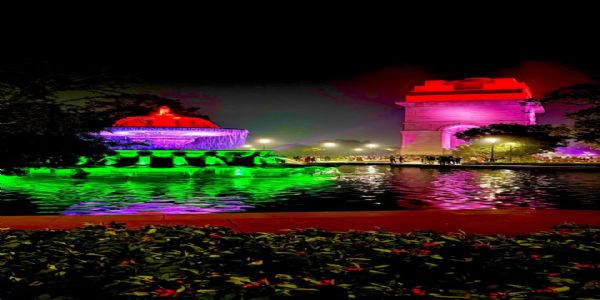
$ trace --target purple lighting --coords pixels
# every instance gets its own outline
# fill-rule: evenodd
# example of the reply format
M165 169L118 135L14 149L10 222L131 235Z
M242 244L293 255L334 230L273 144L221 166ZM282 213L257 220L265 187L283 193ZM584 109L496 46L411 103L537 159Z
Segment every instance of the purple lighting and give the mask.
M92 215L142 215L165 214L210 214L215 213L238 212L253 208L254 206L246 205L241 201L220 201L210 204L204 203L204 206L194 202L186 203L171 203L158 200L142 203L110 203L112 204L90 202L86 203L80 203L68 208L63 214L69 216Z
M137 150L225 150L238 148L245 144L249 131L241 129L228 129L222 128L210 121L202 118L181 116L172 112L168 106L161 106L158 111L147 116L131 116L116 121L112 127L100 132L98 134L111 144L111 148L118 150L132 149Z
M148 150L217 150L232 149L240 147L244 144L250 131L239 129L207 128L189 128L149 127L145 128L141 127L113 127L105 131L99 133L104 139L117 145L110 147L119 150L125 149Z

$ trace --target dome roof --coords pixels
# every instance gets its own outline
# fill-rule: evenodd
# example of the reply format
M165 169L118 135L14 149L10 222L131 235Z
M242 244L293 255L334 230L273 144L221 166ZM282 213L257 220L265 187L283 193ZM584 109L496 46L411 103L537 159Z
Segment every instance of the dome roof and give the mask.
M114 122L113 127L162 127L185 128L220 128L219 126L210 121L201 118L193 117L187 117L179 115L173 113L169 107L165 106L161 106L158 111L147 116L137 116L127 117Z

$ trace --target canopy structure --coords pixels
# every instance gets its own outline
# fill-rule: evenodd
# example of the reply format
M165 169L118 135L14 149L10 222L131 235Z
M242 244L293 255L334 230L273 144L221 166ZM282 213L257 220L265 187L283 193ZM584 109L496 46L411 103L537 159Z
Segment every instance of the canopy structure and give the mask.
M131 116L116 121L112 127L100 132L99 135L108 141L113 149L161 150L225 150L238 148L244 144L250 131L242 129L233 129L221 128L213 122L202 118L181 116L172 112L168 106L161 106L158 111L147 116Z

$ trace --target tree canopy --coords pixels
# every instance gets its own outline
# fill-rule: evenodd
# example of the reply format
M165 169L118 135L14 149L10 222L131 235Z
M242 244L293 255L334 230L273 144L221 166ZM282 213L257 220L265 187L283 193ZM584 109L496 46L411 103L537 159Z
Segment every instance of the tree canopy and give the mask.
M579 141L587 143L597 147L600 146L600 84L596 83L582 83L562 88L554 91L546 95L542 100L544 102L558 102L582 105L582 109L575 112L569 113L565 116L574 120L573 133L575 138Z
M155 95L135 92L126 84L136 81L112 77L103 72L93 74L63 72L44 65L34 65L15 69L0 71L0 146L0 173L12 172L21 168L41 166L65 166L72 165L82 156L100 156L111 151L106 144L98 138L90 134L112 125L115 120L129 115L144 115L161 105L168 105L177 113L207 117L196 114L197 108L186 108L178 100L165 98Z
M486 151L488 148L485 138L493 137L497 139L496 143L501 151L508 151L509 149L514 152L513 154L518 156L531 154L554 150L556 147L565 146L568 142L570 135L568 129L561 127L554 127L550 125L530 125L508 124L491 124L491 125L469 129L465 131L457 133L455 137L465 140L470 143L460 151L464 152L468 152L468 147L472 147L472 149Z

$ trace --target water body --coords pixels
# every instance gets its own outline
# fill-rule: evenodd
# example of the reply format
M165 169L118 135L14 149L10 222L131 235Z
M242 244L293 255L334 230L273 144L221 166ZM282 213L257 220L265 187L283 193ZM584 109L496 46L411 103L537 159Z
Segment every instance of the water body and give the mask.
M449 169L391 168L387 166L341 166L339 176L241 177L214 177L192 178L155 176L151 177L83 179L31 178L3 178L0 182L0 215L84 215L107 214L160 214L240 212L394 210L455 209L503 209L516 207L538 209L600 209L600 172L572 171L486 169Z

